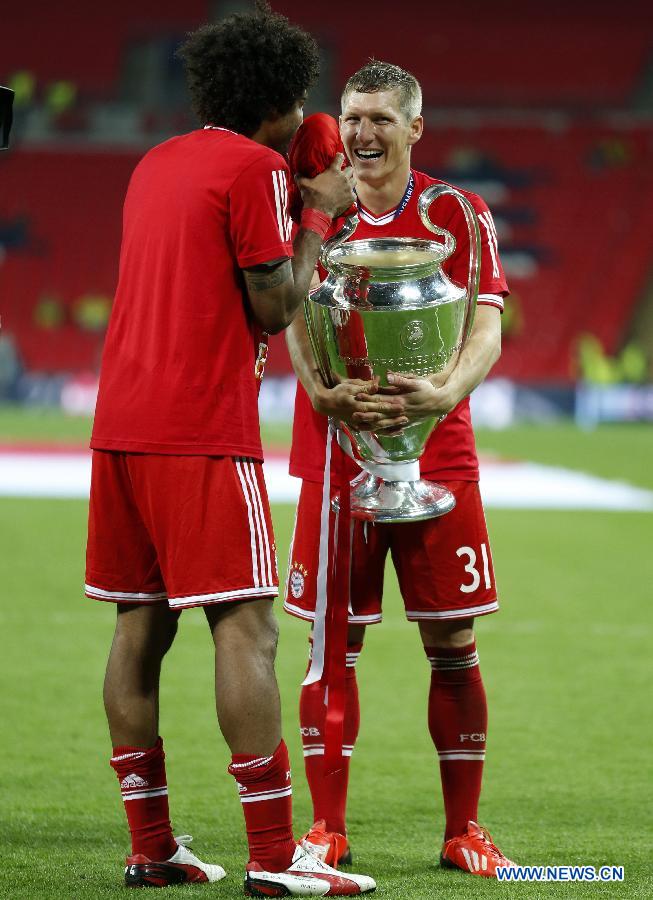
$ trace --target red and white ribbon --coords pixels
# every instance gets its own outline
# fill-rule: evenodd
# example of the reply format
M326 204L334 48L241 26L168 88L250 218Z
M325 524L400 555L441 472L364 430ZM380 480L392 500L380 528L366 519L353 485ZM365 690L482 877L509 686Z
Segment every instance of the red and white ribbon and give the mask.
M331 464L333 432L329 426L326 447L316 597L316 605L313 629L313 649L310 667L302 684L306 686L321 681L325 688L324 771L327 776L342 767L342 745L344 720L346 657L351 569L352 526L350 504L349 462L346 454L340 453L338 471L340 487L339 509L335 517L331 512Z

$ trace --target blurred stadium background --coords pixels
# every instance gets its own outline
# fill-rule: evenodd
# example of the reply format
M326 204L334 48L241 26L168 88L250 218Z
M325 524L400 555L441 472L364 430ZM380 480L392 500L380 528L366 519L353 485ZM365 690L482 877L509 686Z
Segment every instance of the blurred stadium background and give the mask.
M640 2L478 2L328 3L273 0L273 8L313 31L323 51L323 75L306 108L337 114L344 79L373 55L412 70L424 87L426 133L414 152L415 167L482 194L493 210L511 293L503 319L504 355L473 400L493 546L504 604L502 615L478 624L491 710L492 743L482 815L508 853L521 862L627 864L626 885L574 885L573 896L653 897L641 793L650 764L649 684L653 412L653 19ZM67 1L55 9L26 0L5 7L1 15L0 81L16 94L11 150L0 155L0 616L7 637L0 686L1 715L10 736L0 773L4 804L0 833L10 852L0 874L5 897L100 897L118 891L125 832L105 752L107 741L98 697L114 610L80 600L85 526L86 450L102 345L117 275L122 199L138 157L155 143L194 126L175 49L187 30L250 4L236 0L115 0L110 5ZM480 884L435 869L440 804L425 723L426 676L413 629L404 624L395 583L389 575L387 625L370 636L361 663L363 730L355 763L351 818L356 859L378 877L386 897L488 897L499 886ZM169 769L174 815L214 848L217 812L220 860L239 876L244 848L238 807L215 766L227 760L213 722L208 641L197 638L202 615L192 610L166 669L164 730L173 751ZM273 339L261 400L263 427L277 499L274 511L283 574L292 521L291 490L283 476L295 386L282 337ZM305 659L305 626L285 620L279 662L288 738L299 777L295 698ZM296 806L302 826L310 818L306 787L297 776ZM547 897L570 896L568 886L547 885ZM520 897L542 897L536 887L521 886ZM235 879L220 894L241 895ZM179 760L183 750L193 758L192 772ZM415 773L429 771L429 791Z
M504 264L513 291L504 320L504 353L493 374L505 388L491 394L497 410L483 403L489 423L575 414L582 418L653 418L653 326L653 26L640 4L596 2L521 4L503 0L434 7L428 0L411 0L399 15L395 4L331 2L328 9L295 0L277 0L274 8L312 30L324 51L323 76L307 107L337 114L340 89L346 77L373 54L412 69L424 87L426 133L413 154L416 167L483 194L495 214ZM148 146L197 125L188 109L181 65L172 54L186 30L247 3L188 0L184 3L116 0L107 6L65 2L47 26L37 24L41 6L30 1L3 12L1 80L16 91L13 148L0 159L0 302L2 309L0 402L53 407L75 413L92 411L95 380L117 272L122 198L133 166ZM288 417L291 393L273 382L291 371L282 338L276 338L269 360L263 415Z

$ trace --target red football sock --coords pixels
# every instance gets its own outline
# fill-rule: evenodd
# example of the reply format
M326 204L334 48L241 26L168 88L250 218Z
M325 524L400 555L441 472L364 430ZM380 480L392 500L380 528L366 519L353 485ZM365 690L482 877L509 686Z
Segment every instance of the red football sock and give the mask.
M292 794L290 764L286 745L282 740L272 756L260 757L252 755L234 754L228 770L236 780L243 809L249 846L250 862L258 862L267 871L283 871L290 865L296 846L292 831Z
M479 667L475 641L465 647L457 648L426 647L425 651L432 668L428 710L428 720L430 733L438 752L446 818L445 840L464 833L469 820L476 821L483 771L487 725L487 703Z
M142 854L154 861L166 861L176 852L177 844L173 837L170 823L164 753L162 740L159 736L154 747L148 749L126 746L114 747L110 764L115 771L119 781L132 840L132 854Z
M303 745L305 768L313 803L314 821L325 819L327 830L347 834L345 821L350 759L359 731L360 713L355 664L363 644L347 644L346 692L342 755L342 769L328 776L324 777L324 745L325 689L320 683L302 687L300 699L300 727Z

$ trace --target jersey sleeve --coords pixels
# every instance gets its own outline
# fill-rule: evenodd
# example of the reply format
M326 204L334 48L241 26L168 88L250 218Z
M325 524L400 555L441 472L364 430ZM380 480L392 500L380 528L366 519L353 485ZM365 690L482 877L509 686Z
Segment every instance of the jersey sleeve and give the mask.
M474 207L478 220L481 242L481 260L478 303L492 305L503 311L503 300L509 291L499 254L497 232L491 212L483 200L474 194L467 197ZM453 280L462 285L467 283L469 260L469 236L464 215L457 202L453 201L456 207L447 226L456 237L456 247L451 265L450 274Z
M289 170L282 158L275 159L267 156L249 166L236 178L229 193L230 234L239 268L246 268L293 255L292 240L292 224L288 209L288 186Z

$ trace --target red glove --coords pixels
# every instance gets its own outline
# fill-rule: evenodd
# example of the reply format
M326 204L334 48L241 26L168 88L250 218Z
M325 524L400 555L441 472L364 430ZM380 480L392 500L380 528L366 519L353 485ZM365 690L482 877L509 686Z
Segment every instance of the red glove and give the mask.
M293 178L297 175L309 178L314 178L329 167L338 153L345 154L339 131L338 123L332 116L322 113L315 113L306 118L295 134L288 151L288 160ZM289 204L290 215L295 222L299 222L303 205L299 189L293 179L290 189ZM353 205L351 210L345 214L348 215L356 209ZM345 161L342 168L349 164Z

